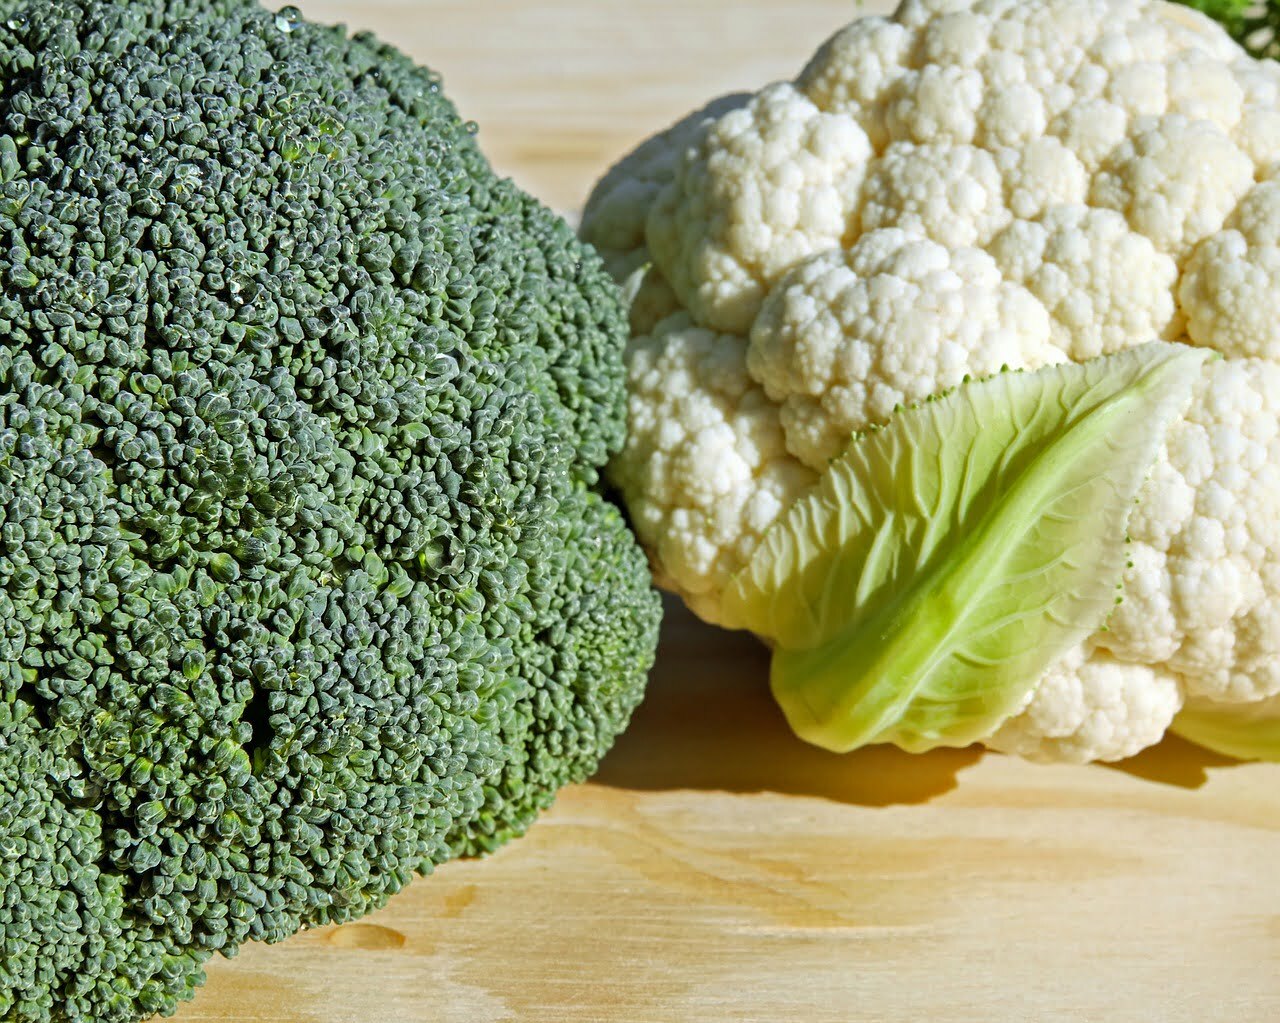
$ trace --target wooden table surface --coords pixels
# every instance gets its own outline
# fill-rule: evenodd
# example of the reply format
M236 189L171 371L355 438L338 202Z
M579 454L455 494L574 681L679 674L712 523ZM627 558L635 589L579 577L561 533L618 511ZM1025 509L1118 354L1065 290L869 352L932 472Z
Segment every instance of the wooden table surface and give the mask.
M765 656L749 639L710 630L672 607L649 699L595 781L567 790L529 836L485 860L448 864L362 923L316 931L210 963L208 986L177 1018L184 1023L793 1023L875 1021L1131 1021L1135 1023L1273 1023L1280 1012L1280 765L1238 765L1172 740L1120 767L1039 767L973 750L912 757L884 748L836 758L791 737L767 693ZM505 0L298 0L307 16L370 28L436 67L498 167L561 210L578 208L595 177L639 139L714 95L792 75L820 40L859 9L854 2L582 0L547 4Z

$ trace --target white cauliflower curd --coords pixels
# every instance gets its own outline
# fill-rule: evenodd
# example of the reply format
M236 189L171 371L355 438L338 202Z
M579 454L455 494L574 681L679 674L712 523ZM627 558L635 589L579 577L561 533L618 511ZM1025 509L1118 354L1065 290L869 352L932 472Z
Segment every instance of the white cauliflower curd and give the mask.
M1168 428L1130 519L1122 600L1106 624L1055 662L985 743L1037 760L1116 760L1135 754L1187 719L1187 735L1227 750L1256 748L1224 738L1233 714L1254 730L1280 717L1280 64L1252 59L1206 16L1161 0L906 0L892 17L864 17L833 35L793 80L714 102L640 147L600 181L585 210L583 236L599 248L632 297L630 439L611 470L661 580L709 623L737 625L725 611L725 591L775 524L858 434L890 422L895 410L1000 371L1080 363L1155 341L1210 349L1222 356L1200 368L1190 405ZM1194 727L1202 713L1215 728Z

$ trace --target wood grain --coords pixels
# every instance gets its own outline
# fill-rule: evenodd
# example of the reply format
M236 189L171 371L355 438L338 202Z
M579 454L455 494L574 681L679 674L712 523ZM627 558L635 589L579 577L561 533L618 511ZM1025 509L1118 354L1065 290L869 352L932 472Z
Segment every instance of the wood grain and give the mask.
M499 1023L850 1023L854 1021L1094 1021L1187 1023L1280 1021L1280 766L1236 765L1173 740L1121 768L1043 768L967 749L913 758L884 748L836 758L795 741L768 697L763 653L748 640L707 629L673 608L649 699L595 781L568 790L528 837L484 861L448 864L362 923L318 930L211 965L206 990L177 1017L183 1023ZM561 209L574 209L605 167L638 139L713 95L793 74L820 40L858 9L851 2L644 3L604 0L563 3L312 0L299 4L310 17L372 28L438 69L498 167Z

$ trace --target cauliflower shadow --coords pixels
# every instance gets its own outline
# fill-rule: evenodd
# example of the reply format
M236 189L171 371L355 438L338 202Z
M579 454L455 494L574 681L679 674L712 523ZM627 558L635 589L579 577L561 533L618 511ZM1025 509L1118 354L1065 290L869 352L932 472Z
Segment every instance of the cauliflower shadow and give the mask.
M847 755L834 755L795 738L768 690L769 652L751 636L717 629L698 621L679 601L668 597L658 658L645 699L630 726L601 765L594 781L611 787L638 790L700 789L741 793L770 792L823 798L842 803L876 807L924 803L957 787L959 771L976 763L983 755L979 747L911 755L889 746L870 747Z
M1149 748L1126 760L1102 766L1142 780L1178 788L1195 790L1202 787L1209 781L1211 769L1235 766L1242 762L1198 746L1172 734L1168 734L1158 745Z

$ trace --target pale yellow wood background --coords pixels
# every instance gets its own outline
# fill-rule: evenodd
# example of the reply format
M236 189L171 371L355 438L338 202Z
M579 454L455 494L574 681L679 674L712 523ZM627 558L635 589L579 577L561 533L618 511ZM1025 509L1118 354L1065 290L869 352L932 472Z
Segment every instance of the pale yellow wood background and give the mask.
M208 987L178 1018L186 1023L695 1023L852 1023L856 1021L1116 1021L1120 1023L1280 1022L1280 766L1235 765L1173 740L1122 768L1043 768L965 750L915 758L880 749L838 759L792 739L767 695L765 657L750 641L704 628L680 612L671 614L649 700L596 781L568 790L528 837L485 861L448 864L363 923L312 932L211 965ZM313 0L300 4L309 16L373 28L439 69L497 165L559 209L573 210L605 166L641 137L712 96L792 74L818 42L857 10L852 2L591 2L563 3Z

